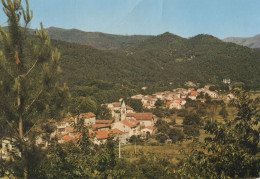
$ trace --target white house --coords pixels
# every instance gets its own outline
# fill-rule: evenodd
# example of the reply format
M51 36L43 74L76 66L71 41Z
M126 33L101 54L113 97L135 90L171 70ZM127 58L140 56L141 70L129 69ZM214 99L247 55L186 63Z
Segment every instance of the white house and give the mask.
M116 129L115 128L123 132L124 133L126 133L127 137L128 138L129 138L133 135L139 135L140 133L140 129L139 122L133 119L127 119L119 122L117 122L112 125L112 129Z
M147 135L151 136L149 135L154 135L155 131L155 128L152 126L148 126L146 127L142 129L141 128L141 133L142 137L146 138L147 137L149 136Z
M227 100L231 100L235 98L235 96L231 93L227 95Z
M21 154L19 150L14 146L15 139L13 138L6 137L1 139L1 143L0 154L2 159L5 160L10 160L12 157L12 153L13 153L18 156L21 156Z
M151 113L129 113L126 115L126 119L134 119L138 121L139 123L140 121L140 125L144 127L149 126L154 126L155 122L156 122L153 114Z
M218 98L218 93L214 91L207 90L206 93L212 98Z

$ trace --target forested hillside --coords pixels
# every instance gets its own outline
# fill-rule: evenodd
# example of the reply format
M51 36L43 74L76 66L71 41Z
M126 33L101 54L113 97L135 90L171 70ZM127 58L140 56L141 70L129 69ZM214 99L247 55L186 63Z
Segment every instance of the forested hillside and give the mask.
M63 69L63 80L72 85L87 85L89 79L95 79L127 85L141 86L142 85L150 85L159 81L172 82L177 85L181 85L186 81L191 81L201 83L221 83L223 78L229 78L233 81L242 82L245 86L254 87L259 87L259 79L260 55L259 51L254 50L231 43L225 43L215 37L207 35L199 35L189 39L185 39L169 33L165 33L156 37L152 37L142 42L125 48L121 50L113 51L106 51L98 50L92 47L88 46L54 40L52 44L60 50L62 54L61 60Z
M113 100L139 92L141 92L141 87L146 86L148 87L147 93L162 90L170 89L183 86L186 81L190 81L204 85L209 83L216 84L222 84L223 78L229 78L234 82L239 84L247 89L259 89L260 79L260 51L237 45L230 43L226 43L210 35L200 35L187 39L169 33L165 33L158 36L149 38L139 43L124 48L111 51L99 50L90 46L56 40L52 40L52 46L57 48L61 52L62 82L67 83L75 96L92 96L97 103L101 103Z
M229 78L234 81L241 82L250 87L255 87L259 85L260 53L254 50L231 43L225 43L215 37L208 35L199 35L189 39L185 39L169 33L166 33L150 39L143 42L126 48L124 53L131 56L136 61L133 63L138 63L148 61L149 64L153 64L153 72L159 72L163 74L163 78L180 84L188 80L201 83L220 83L223 78Z
M107 50L116 49L128 46L142 41L150 37L151 36L139 35L134 35L128 36L108 34L99 32L86 32L75 29L65 29L53 27L49 27L51 28L47 28L49 35L52 39L60 40L68 42L72 42L85 45L89 45L94 47L98 49Z

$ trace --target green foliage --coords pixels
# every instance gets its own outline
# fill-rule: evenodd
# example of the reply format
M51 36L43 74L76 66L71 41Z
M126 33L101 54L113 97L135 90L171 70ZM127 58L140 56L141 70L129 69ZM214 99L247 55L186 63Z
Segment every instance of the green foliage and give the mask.
M141 100L134 99L130 98L129 97L126 101L126 104L130 106L134 109L134 111L138 112L142 112L143 110L143 105L141 101Z
M221 115L225 120L227 118L228 114L228 112L225 107L221 107L223 108L219 111L219 115Z
M195 127L203 125L202 124L202 120L199 116L198 114L194 113L187 113L184 118L183 123L185 125L191 125Z
M162 106L163 105L163 101L159 99L159 101L158 99L155 103L156 108L158 108Z
M165 143L165 142L168 138L166 134L160 133L156 135L155 139L161 143Z
M41 162L41 166L38 171L39 172L37 178L98 178L121 177L125 171L121 169L116 169L118 161L118 145L118 141L114 141L110 137L106 143L99 146L94 145L91 137L90 139L88 130L84 129L80 131L83 133L79 140L74 143L72 142L61 145L56 142L53 142L53 145L49 147L48 152L48 157L45 157L43 162Z
M108 106L104 105L102 105L98 108L97 115L97 116L99 119L108 120L112 119L112 117L111 110L106 107Z
M157 128L158 132L165 133L163 134L168 134L170 130L169 124L165 121L161 119L160 119L156 122L155 127Z
M234 90L237 98L230 103L238 109L237 115L233 121L225 121L225 123L220 123L213 120L208 121L205 129L208 133L213 135L213 137L209 137L205 139L206 143L204 147L207 151L203 150L197 151L193 151L187 159L183 163L180 168L179 173L183 178L251 178L258 177L260 172L259 167L260 160L259 155L259 130L254 129L260 121L259 114L259 110L260 104L258 99L253 100L248 94L247 92L239 90Z
M185 132L183 133L189 137L199 137L200 135L199 129L196 127L189 125L184 125L183 131Z
M61 58L62 76L61 81L67 83L72 89L72 94L83 96L90 95L95 97L98 104L102 104L108 102L112 102L114 99L125 98L132 94L137 94L142 92L141 87L146 86L148 87L145 93L152 93L158 91L168 90L177 87L181 87L187 81L199 82L201 84L211 83L218 87L223 86L223 78L229 78L233 81L237 81L246 84L248 88L259 89L259 71L257 68L259 65L260 51L254 51L247 48L228 43L225 43L211 36L203 35L197 36L190 39L184 39L167 33L146 40L142 42L117 51L106 51L98 50L88 46L54 40L51 43L60 50L62 54ZM179 58L184 59L180 62L175 62ZM174 85L169 85L170 81Z
M206 101L204 101L208 104L212 103L211 102L211 98L208 94L207 92L205 95L205 97Z
M141 139L141 138L134 135L130 137L129 142L133 144L142 145L144 144L144 140Z
M178 141L182 141L184 138L184 134L182 130L173 128L173 129L170 130L169 134L169 138L172 139L172 142L175 143Z
M98 109L96 102L91 99L92 98L86 97L79 97L81 98L77 99L79 103L79 104L76 108L76 110L80 113L91 112L96 113L97 111L97 107Z
M32 18L32 13L29 9L29 5L27 0L25 1L26 7L24 10L21 0L2 0L3 8L4 12L7 17L8 26L6 30L0 26L1 45L0 56L0 115L1 123L6 127L2 129L4 135L9 134L16 139L15 147L21 152L21 157L16 157L15 163L20 165L7 169L11 171L20 171L18 175L25 178L32 175L35 165L32 161L36 161L41 158L34 153L39 151L34 146L36 129L49 118L61 118L66 112L69 99L69 92L67 86L60 87L57 81L61 72L60 67L60 54L57 49L52 50L47 31L44 30L41 23L41 30L36 30L36 35L33 39L29 37L27 27Z
M179 110L178 109L177 115L180 117L185 117L185 115L189 112L187 110L183 109Z

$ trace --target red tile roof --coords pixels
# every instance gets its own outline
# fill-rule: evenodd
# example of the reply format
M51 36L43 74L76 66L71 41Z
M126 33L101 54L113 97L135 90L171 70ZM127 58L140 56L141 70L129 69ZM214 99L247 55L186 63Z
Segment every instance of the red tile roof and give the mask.
M68 135L63 137L62 136L62 140L67 141L74 139L74 137Z
M137 127L139 123L139 122L133 119L129 119L127 120L123 120L122 123L127 126L131 128Z
M123 132L116 128L113 129L108 131L110 132L107 133L112 134L121 134L119 135L123 134Z
M67 126L66 128L66 132L74 132L74 127L72 126Z
M114 107L121 107L121 103L112 103Z
M143 98L147 100L152 100L154 98L151 96L147 96Z
M151 113L127 113L126 116L129 117L133 117L137 120L152 120L153 116L153 114Z
M96 138L99 139L105 139L109 137L108 134L109 133L105 130L102 130L94 132L96 133Z
M172 104L174 102L170 101L165 104L168 106Z
M163 95L165 93L161 92L156 92L155 95Z
M145 128L152 130L156 129L152 126L148 126Z
M133 108L127 105L126 104L126 109L129 110L133 110Z
M96 120L96 124L112 124L113 122L113 120Z
M89 113L82 113L81 112L80 117L85 118L89 118L97 116L93 113L91 112L87 112Z
M190 94L190 96L194 96L198 95L198 92L196 91L191 91Z
M177 100L175 100L174 103L179 104L181 104L181 101Z

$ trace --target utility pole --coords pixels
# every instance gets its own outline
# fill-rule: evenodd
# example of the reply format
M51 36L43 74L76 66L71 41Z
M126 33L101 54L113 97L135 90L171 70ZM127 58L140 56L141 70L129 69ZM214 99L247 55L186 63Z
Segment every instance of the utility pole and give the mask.
M135 140L135 159L136 157L136 138Z
M119 159L121 159L121 151L120 140L120 136L119 138Z

